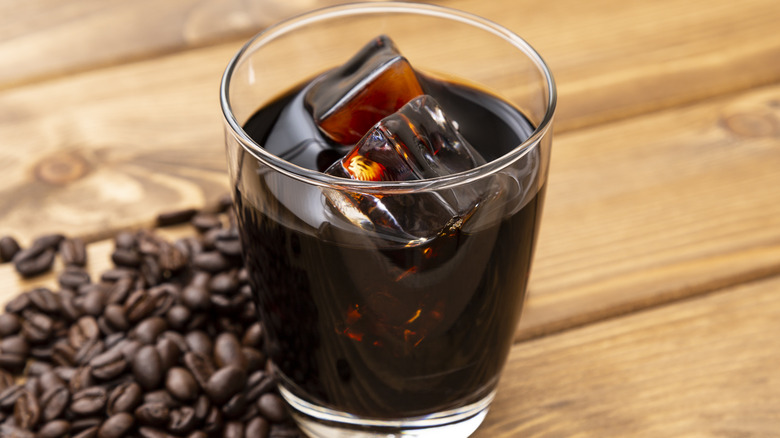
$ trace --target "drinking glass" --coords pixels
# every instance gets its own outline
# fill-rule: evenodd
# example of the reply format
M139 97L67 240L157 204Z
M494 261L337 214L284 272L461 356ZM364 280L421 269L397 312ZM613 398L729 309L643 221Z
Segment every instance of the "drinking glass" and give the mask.
M264 348L278 381L279 390L299 428L312 437L464 437L472 434L485 417L512 344L524 299L543 205L548 169L556 91L550 71L536 51L517 35L495 23L467 13L431 5L392 2L339 5L305 14L272 26L248 41L229 63L220 87L229 175L246 266L264 329ZM443 93L443 108L487 163L462 172L414 181L363 181L340 178L286 161L264 149L265 138L245 129L248 123L269 128L284 105L313 78L342 64L378 35L388 35L418 73Z

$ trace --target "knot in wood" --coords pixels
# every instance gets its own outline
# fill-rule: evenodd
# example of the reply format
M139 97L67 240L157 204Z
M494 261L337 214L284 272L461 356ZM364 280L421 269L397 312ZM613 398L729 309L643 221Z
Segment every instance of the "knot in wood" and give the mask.
M34 173L37 179L43 182L55 185L64 185L77 180L84 176L88 170L88 164L84 158L78 154L72 151L70 152L58 152L51 156L45 157L36 164Z
M768 108L757 108L750 111L742 111L725 115L723 121L725 128L737 135L751 138L780 136L780 122L774 113Z

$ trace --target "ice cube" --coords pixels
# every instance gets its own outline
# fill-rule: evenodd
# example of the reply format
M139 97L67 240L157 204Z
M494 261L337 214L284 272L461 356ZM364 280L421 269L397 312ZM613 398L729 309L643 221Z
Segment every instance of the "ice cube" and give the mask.
M372 126L383 118L395 112L413 98L423 94L423 90L411 65L399 52L392 41L386 36L382 35L373 40L363 48L345 64L327 73L314 84L306 95L305 103L322 132L331 139L342 144L356 144Z
M325 173L346 178L367 181L402 181L426 179L464 171L483 164L485 160L459 133L453 121L449 120L433 97L424 95L412 99L398 111L383 119L372 128L349 153L330 167ZM405 241L421 241L452 232L451 228L460 226L479 201L481 188L471 184L445 190L395 195L381 195L365 193L351 193L335 190L326 190L326 196L337 212L351 223L365 229Z

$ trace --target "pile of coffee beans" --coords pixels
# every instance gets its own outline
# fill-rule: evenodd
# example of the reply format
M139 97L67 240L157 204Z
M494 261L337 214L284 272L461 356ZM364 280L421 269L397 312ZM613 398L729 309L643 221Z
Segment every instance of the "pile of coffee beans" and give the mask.
M238 233L226 200L214 212L182 211L159 216L159 226L188 221L199 231L172 243L150 231L121 232L115 236L115 248L111 256L115 266L94 279L87 273L85 243L58 235L43 236L24 250L10 238L0 239L0 256L5 260L12 260L20 274L27 276L50 269L55 252L59 253L66 267L58 274L59 291L41 287L21 293L9 302L0 317L0 436L17 438L212 437L300 437L300 432L291 422L263 353L263 334L242 261Z

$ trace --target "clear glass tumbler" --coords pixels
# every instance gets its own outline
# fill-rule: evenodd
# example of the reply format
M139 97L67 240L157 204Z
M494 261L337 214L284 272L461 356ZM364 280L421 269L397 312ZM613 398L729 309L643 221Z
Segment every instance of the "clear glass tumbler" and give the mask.
M436 6L405 3L362 3L328 8L289 19L253 37L230 62L221 82L221 106L224 113L229 174L247 269L265 330L264 348L279 379L279 389L301 429L312 437L468 437L486 416L511 346L524 299L542 209L549 162L556 93L551 74L542 59L524 40L496 23L462 12ZM485 158L486 164L458 173L411 181L363 181L340 178L285 161L263 148L267 135L285 105L295 105L295 93L319 75L342 64L378 35L389 35L469 143ZM286 126L290 139L297 139L304 130Z

